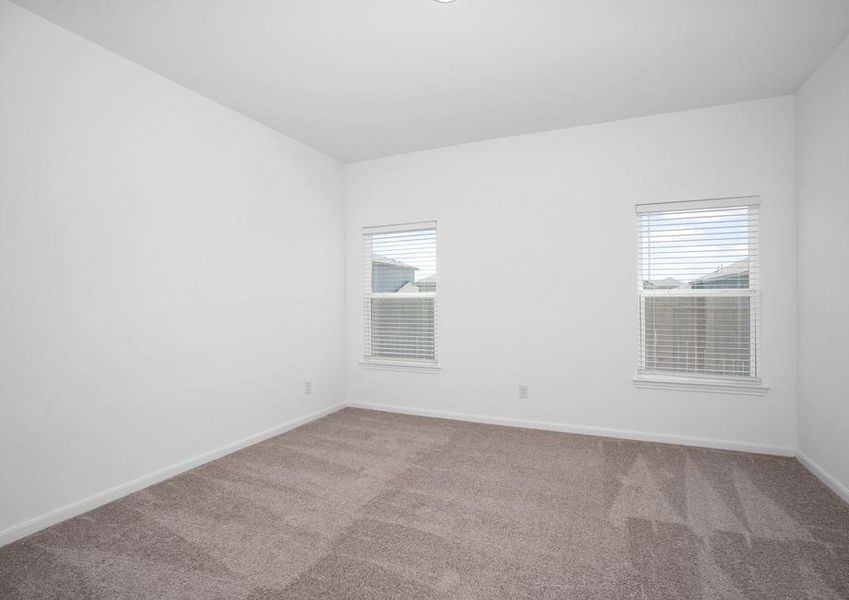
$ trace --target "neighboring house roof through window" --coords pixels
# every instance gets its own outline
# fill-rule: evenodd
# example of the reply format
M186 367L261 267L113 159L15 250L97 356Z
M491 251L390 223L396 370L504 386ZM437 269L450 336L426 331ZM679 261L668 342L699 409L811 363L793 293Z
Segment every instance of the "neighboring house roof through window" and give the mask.
M413 266L398 260L380 255L374 254L372 257L372 261L373 263L400 267L418 270L418 267Z

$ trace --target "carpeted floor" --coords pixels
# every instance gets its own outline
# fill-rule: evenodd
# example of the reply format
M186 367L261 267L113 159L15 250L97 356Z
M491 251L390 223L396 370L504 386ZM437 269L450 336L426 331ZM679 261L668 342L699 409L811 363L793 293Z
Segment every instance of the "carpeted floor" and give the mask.
M151 487L0 549L0 598L172 599L271 599L596 598L766 598L849 598L849 508L792 459L411 417L349 408Z

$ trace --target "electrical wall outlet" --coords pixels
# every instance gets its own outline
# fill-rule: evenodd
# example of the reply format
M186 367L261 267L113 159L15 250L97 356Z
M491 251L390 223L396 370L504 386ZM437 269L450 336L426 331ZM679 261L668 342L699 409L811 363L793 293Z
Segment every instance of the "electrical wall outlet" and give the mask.
M527 385L519 385L518 388L518 395L520 399L527 399L528 397L529 392L528 387Z
M309 395L310 394L312 393L312 383L311 379L306 379L304 383L304 388L305 394Z

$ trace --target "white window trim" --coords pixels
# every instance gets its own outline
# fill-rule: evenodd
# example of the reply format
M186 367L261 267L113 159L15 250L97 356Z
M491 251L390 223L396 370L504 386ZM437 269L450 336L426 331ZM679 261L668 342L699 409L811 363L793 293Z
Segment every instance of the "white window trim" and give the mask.
M688 210L717 209L748 206L760 206L760 196L740 196L738 197L710 198L711 199L675 201L660 203L639 203L635 205L636 213L640 214L679 210Z
M759 378L750 378L740 379L728 377L724 378L692 377L684 375L671 375L658 373L645 372L635 375L633 380L636 387L644 389L652 389L701 392L764 396L770 388L763 384Z
M763 383L760 377L701 376L663 372L638 371L632 380L637 388L759 396L765 395L770 388ZM713 208L728 208L738 206L760 206L760 196L744 196L658 203L639 203L634 206L637 215L662 211ZM721 289L701 291L700 295L734 296L749 295L760 299L760 276L759 267L754 276L759 288L752 290L727 290ZM659 296L688 295L678 290L638 290L638 302L641 306L643 297ZM760 363L760 330L756 331L753 324L752 334L757 337L758 362ZM640 240L638 235L636 251L638 275L640 271ZM638 319L637 334L641 345L644 339L641 331L642 319ZM760 253L759 242L756 250ZM643 351L640 356L646 356Z
M437 220L424 221L374 226L362 226L360 231L364 234L389 233L397 233L436 228L437 224Z
M360 363L361 367L366 369L381 370L390 370L419 373L437 373L442 369L436 362L417 362L395 361L376 359L364 359Z
M432 361L398 360L372 358L365 356L368 348L364 337L360 363L361 368L372 370L384 370L415 373L425 373L434 374L440 371L438 347L434 349L436 358ZM435 220L375 226L364 226L360 228L362 235L381 233L395 233L433 228L437 229L437 221ZM368 297L397 297L397 294L384 294L371 292ZM436 300L438 292L434 293L418 293L417 297L430 297ZM437 254L437 262L439 259L439 235L437 230L436 242ZM438 320L435 314L434 319L434 329L438 329Z

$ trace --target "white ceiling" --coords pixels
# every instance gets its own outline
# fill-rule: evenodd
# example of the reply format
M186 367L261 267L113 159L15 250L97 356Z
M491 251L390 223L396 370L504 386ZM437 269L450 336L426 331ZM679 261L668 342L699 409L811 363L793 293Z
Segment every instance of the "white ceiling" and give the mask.
M458 0L450 5L425 0L18 0L19 4L127 58L345 162L498 137L792 93L849 31L849 0Z

